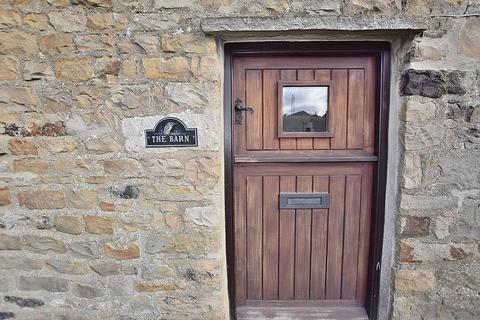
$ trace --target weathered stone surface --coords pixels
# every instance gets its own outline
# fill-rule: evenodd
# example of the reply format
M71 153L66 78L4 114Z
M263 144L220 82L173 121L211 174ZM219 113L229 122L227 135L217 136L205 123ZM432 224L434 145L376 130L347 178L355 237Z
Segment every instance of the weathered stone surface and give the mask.
M111 218L107 218L96 216L84 216L85 223L86 229L87 232L95 234L112 234L113 232L113 219Z
M140 251L137 245L133 243L128 244L124 246L119 246L111 243L107 243L104 248L105 254L107 257L119 260L123 260L136 259L140 257Z
M479 59L480 57L480 48L479 44L480 40L480 17L472 17L464 20L465 22L460 30L459 37L459 48L460 52L467 56L472 58Z
M55 226L53 226L53 222L51 218L47 216L39 216L35 224L35 227L40 230L46 230L51 229Z
M94 75L93 64L93 60L89 58L77 58L75 59L67 59L57 60L55 63L55 73L56 77L62 80L72 81L76 82L89 80L93 79Z
M402 233L401 231L402 236L407 237L423 237L428 236L431 220L429 217L412 216L408 215L403 218L402 229Z
M390 15L401 11L401 4L397 1L393 0L387 1L389 0L350 0L346 6L345 11L350 14L354 14L374 12L380 12L385 15Z
M435 110L436 108L434 102L429 99L415 100L417 99L411 99L407 102L405 116L405 121L412 122L422 122L433 119L435 116Z
M0 319L8 319L16 317L14 316L16 315L12 312L0 312Z
M113 152L117 152L121 150L122 148L118 142L117 143L114 139L107 137L105 137L101 139L89 140L85 142L85 147L88 151L99 154L103 154Z
M19 72L19 64L18 59L17 59L13 57L6 56L8 57L0 57L0 80L18 80L20 75Z
M429 291L433 289L435 285L435 276L432 271L422 270L397 270L395 278L395 288L402 291L411 291L420 292Z
M23 79L28 81L44 79L52 79L53 77L53 71L50 66L46 63L39 63L31 61L27 61L24 65L23 70L23 74L22 72Z
M80 234L83 232L84 228L83 222L80 218L72 216L57 216L54 220L54 225L56 230L62 232L72 234Z
M87 24L89 28L96 29L107 29L111 30L116 29L120 30L125 28L128 24L128 20L126 16L116 13L108 12L106 13L96 13L89 16Z
M90 241L80 241L76 242L73 242L68 245L69 248L72 252L73 256L78 258L97 259L101 257L101 254L98 243Z
M22 247L22 242L20 238L16 236L13 236L4 234L0 234L0 250L20 250Z
M33 29L40 30L47 30L49 25L47 16L43 14L37 14L33 13L31 14L27 14L24 18L24 24Z
M151 79L181 79L187 77L191 74L190 67L187 60L182 57L175 57L170 59L156 58L143 58L142 60L145 77Z
M103 167L106 173L116 175L116 176L121 175L125 175L134 176L138 175L139 169L139 165L137 160L131 159L120 159L118 160L107 160L103 162Z
M64 253L67 251L67 247L63 241L49 237L43 237L32 235L24 235L23 239L28 249L35 252L44 253L53 252L60 253Z
M78 145L78 144L75 140L71 139L66 139L58 140L60 139L56 139L54 140L44 140L40 142L40 144L41 148L48 152L52 154L65 153L71 152L77 149Z
M91 269L97 273L102 276L106 276L121 275L121 274L128 275L132 275L137 273L135 272L137 272L135 267L125 266L117 263L105 261L95 263L90 266Z
M167 245L164 240L161 239L159 235L151 235L146 239L145 246L145 253L150 254L155 254L163 252L167 247Z
M214 94L213 90L210 86L203 84L193 83L195 84L185 83L170 83L166 85L165 91L168 99L175 103L183 108L187 108L200 110L205 108L209 106L209 104L213 102L212 97Z
M96 207L97 205L97 194L95 191L91 190L78 190L76 191L72 191L68 193L68 200L69 206L70 206L77 209L92 209Z
M0 206L4 206L9 205L12 201L11 193L9 189L5 187L1 188L0 189Z
M179 289L185 286L183 286L177 283L173 283L153 284L143 283L139 283L135 285L135 289L140 292L148 292L167 291L171 291Z
M464 94L466 91L463 85L465 74L465 72L457 71L449 71L415 70L409 69L402 76L402 93L405 95L419 95L434 98L438 98L445 94Z
M411 189L420 187L421 185L423 172L422 171L421 162L421 158L418 154L406 153L405 156L404 187L407 189Z
M65 274L80 275L85 274L88 272L88 268L86 265L79 262L75 262L64 260L54 259L56 260L50 260L45 263L47 266L51 268L57 272Z
M75 9L67 10L51 11L48 15L49 20L52 25L56 31L61 32L83 32L86 28L87 20L84 9L81 7L76 7Z
M67 34L56 34L54 35L48 35L41 38L39 42L41 51L44 53L51 55L56 54L66 54L75 52L75 47L71 36Z
M30 298L25 298L14 296L4 296L4 301L8 303L13 303L21 307L35 308L44 305L44 301L38 299Z
M23 258L25 257L0 256L0 269L10 269L26 271L38 270L42 269L44 265L43 261L37 259ZM12 246L20 248L21 244L18 242ZM2 241L2 237L0 237L0 248L2 248ZM17 240L12 241L21 241L17 236ZM9 240L10 242L13 240Z
M30 209L60 209L65 208L66 204L65 194L63 190L29 190L22 193L25 202L25 206Z
M140 193L140 189L138 187L131 185L126 185L128 186L117 188L113 188L113 187L109 189L110 193L121 198L126 199L137 199Z
M11 140L8 145L9 150L12 155L35 155L38 153L37 149L33 144L31 141L25 140Z
M17 111L24 109L29 110L34 109L39 103L39 99L36 93L33 89L29 88L13 87L0 87L0 107Z
M64 292L68 291L69 281L61 278L51 277L38 277L20 276L18 280L18 285L21 290L31 291L44 290L50 292Z
M102 288L81 284L76 284L73 288L73 294L78 297L86 298L91 299L103 296L104 294L104 289Z
M203 38L197 37L191 34L184 34L182 35L166 35L162 37L161 47L163 51L168 52L182 52L202 54L214 53L216 48L214 38Z
M113 6L113 0L72 0L70 1L74 4L81 4L86 6L97 7L108 8L112 8Z
M9 32L11 33L4 32L0 32L0 53L4 54L19 55L32 55L37 53L36 37L32 34L21 32Z
M141 274L143 279L148 281L149 280L163 280L167 278L171 278L175 276L175 272L170 267L163 265L153 265L142 268L142 272Z
M17 12L13 11L0 10L0 29L4 29L17 27L21 25L22 21L21 16Z

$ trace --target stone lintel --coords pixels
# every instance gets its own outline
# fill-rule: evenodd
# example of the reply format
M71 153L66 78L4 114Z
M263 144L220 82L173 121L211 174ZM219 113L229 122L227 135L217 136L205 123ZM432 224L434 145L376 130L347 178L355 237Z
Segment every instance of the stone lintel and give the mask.
M207 34L218 35L236 33L264 32L313 31L384 31L417 33L428 28L428 24L426 18L399 16L386 17L370 16L356 16L352 17L342 16L329 16L287 17L278 18L274 17L218 17L206 18L201 21L202 30Z

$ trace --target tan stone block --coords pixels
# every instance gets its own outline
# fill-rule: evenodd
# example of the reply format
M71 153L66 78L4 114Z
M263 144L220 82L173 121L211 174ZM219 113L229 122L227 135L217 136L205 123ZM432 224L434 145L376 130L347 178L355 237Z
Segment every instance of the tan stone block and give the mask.
M24 202L25 206L29 209L60 209L65 208L66 204L65 194L63 190L28 190L20 193L19 196L19 202Z
M50 22L56 31L63 32L85 32L87 20L85 10L82 6L75 6L74 8L67 10L58 10L52 11L48 13L48 17Z
M111 218L107 218L96 216L84 216L85 223L87 232L95 234L112 234L113 232L113 219Z
M91 265L90 268L97 273L102 276L108 276L124 274L125 275L132 275L137 273L137 271L135 267L126 266L116 263L108 261L100 261L102 262L98 262Z
M42 37L39 42L41 51L47 54L55 54L60 53L64 54L68 53L72 53L76 50L73 42L71 36L66 34L57 34L55 35L50 35Z
M21 239L17 236L13 236L5 234L0 234L0 250L18 250L22 249L22 243Z
M131 60L124 60L122 63L122 70L121 72L122 76L123 76L128 79L135 79L137 76L137 69L136 62Z
M80 0L80 2L80 3L94 7L112 8L113 6L113 0Z
M423 292L429 291L433 289L436 281L434 272L425 270L397 270L395 277L395 288L402 291Z
M167 291L171 291L180 289L185 287L186 286L176 283L172 283L154 284L142 283L138 283L135 285L135 289L139 292L150 292Z
M129 47L131 48L124 48L128 51L134 51L131 53L139 53L158 54L159 50L158 47L159 41L157 35L146 34L142 33L138 33L133 37L133 41L128 43L138 48ZM130 46L126 41L125 46Z
M402 228L401 235L404 237L423 237L428 236L429 232L430 225L431 219L428 217L424 217L408 215L402 218Z
M8 145L9 152L13 155L34 155L38 154L38 151L31 141L23 140L11 140Z
M50 237L42 237L34 235L24 235L22 238L24 242L28 249L37 252L45 254L51 252L61 253L65 253L67 250L65 243L61 240Z
M191 73L189 65L187 60L183 57L175 57L170 59L158 58L143 58L142 62L145 76L150 79L178 79L188 77Z
M418 100L414 98L410 98L406 105L405 121L410 122L422 122L433 119L435 116L435 108L436 110L435 104L431 101L426 99Z
M452 220L454 220L450 217L440 217L442 216L435 218L435 227L434 232L437 238L440 239L444 239L450 235L450 225L452 224Z
M44 161L38 160L14 160L12 165L13 167L13 171L16 172L24 172L41 173L45 173L48 169L48 163Z
M20 14L16 13L18 12L12 11L0 10L0 29L4 29L13 28L20 26L22 24L22 20Z
M181 34L179 35L166 35L162 37L162 50L166 52L183 52L190 53L203 54L214 53L216 47L214 38L199 37L189 34Z
M466 18L464 23L460 30L459 37L459 48L460 52L466 56L477 59L480 59L480 17L472 17L470 18Z
M78 275L82 275L87 273L89 269L88 268L88 267L85 263L81 262L74 262L66 260L54 259L55 260L50 260L45 262L46 265L57 272L65 274Z
M72 59L63 59L55 61L55 74L58 79L76 82L81 81L85 81L93 79L94 77L93 60L89 58L76 58Z
M86 149L92 153L101 154L120 151L122 148L119 143L114 140L112 138L105 137L101 139L91 140L86 141L85 144Z
M117 160L107 160L103 161L103 167L106 173L116 175L134 175L138 174L139 169L139 165L137 161L133 159L121 159Z
M47 30L49 25L48 22L48 18L46 15L42 14L27 14L24 19L25 24L31 28L38 30Z
M78 144L75 140L71 139L48 139L40 142L40 147L46 151L52 154L71 152L77 149L78 145Z
M77 235L82 233L84 229L83 222L80 218L72 216L57 216L54 220L54 226L56 230L64 233L73 234Z
M107 257L119 260L124 260L135 259L139 257L140 255L140 251L137 245L133 243L127 244L126 246L120 247L110 243L107 243L105 246L104 251L105 249L105 254Z
M91 162L87 161L82 161L62 160L58 160L54 162L53 166L53 170L57 173L65 174L70 175L82 175L92 170L92 166Z
M211 57L202 57L200 61L199 70L199 76L200 76L208 80L213 80L211 81L219 80L219 62L217 58Z
M401 241L400 246L400 262L407 263L421 262L423 259L415 254L413 244L407 242Z
M421 187L422 178L422 174L421 158L419 154L405 153L405 160L404 183L404 187L407 189L412 189Z
M101 210L104 211L111 212L115 210L115 205L111 203L103 202L101 202L100 205Z
M5 206L10 204L12 200L10 191L8 188L4 187L5 188L0 188L0 206Z
M20 75L19 68L19 64L17 59L13 57L1 57L0 60L0 80L18 80Z
M23 79L26 80L32 80L47 79L49 80L53 78L53 72L49 64L44 62L26 61L23 68Z
M97 194L95 191L89 190L81 190L79 191L73 191L69 192L68 196L69 204L72 207L78 209L91 209L96 208L97 204Z
M36 35L30 34L23 32L0 32L0 53L4 54L21 55L27 54L28 55L32 55L37 53Z
M97 13L91 14L88 18L88 27L94 29L106 29L110 30L113 29L120 30L125 29L128 24L128 18L124 15L116 13L108 12L106 13Z
M0 87L0 107L25 107L29 110L36 107L39 103L39 99L36 93L30 88L24 87L26 88L10 87Z

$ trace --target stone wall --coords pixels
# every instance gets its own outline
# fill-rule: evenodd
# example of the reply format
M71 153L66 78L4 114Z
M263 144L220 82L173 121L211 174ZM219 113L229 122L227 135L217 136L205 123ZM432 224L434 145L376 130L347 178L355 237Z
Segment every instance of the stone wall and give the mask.
M368 19L368 15L423 16L431 20L431 28L415 39L401 74L393 74L403 101L399 140L402 146L395 262L393 266L393 319L478 319L480 315L479 215L480 195L479 149L480 133L480 17L437 17L441 15L465 15L480 11L478 1L420 0L218 0L0 0L0 319L221 319L227 317L224 242L222 76L221 56L214 38L203 34L200 25L202 17L229 16L271 16L357 15L358 19ZM164 116L179 116L200 131L198 149L143 149L142 131Z

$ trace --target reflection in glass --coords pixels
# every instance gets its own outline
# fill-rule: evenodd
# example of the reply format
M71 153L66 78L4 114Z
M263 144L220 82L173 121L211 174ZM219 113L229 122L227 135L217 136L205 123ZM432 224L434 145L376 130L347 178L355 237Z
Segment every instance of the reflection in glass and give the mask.
M328 98L328 86L283 86L283 99L282 103L283 109L283 132L327 132Z

